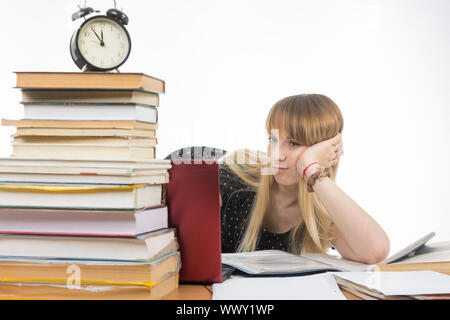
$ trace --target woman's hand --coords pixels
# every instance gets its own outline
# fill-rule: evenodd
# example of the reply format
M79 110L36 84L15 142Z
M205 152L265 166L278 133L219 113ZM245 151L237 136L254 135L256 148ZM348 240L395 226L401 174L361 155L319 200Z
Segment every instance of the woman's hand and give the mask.
M297 170L300 176L306 180L309 176L315 172L320 167L328 168L336 165L338 161L339 157L343 155L343 146L342 137L339 132L335 137L320 142L308 147L304 152L302 152L297 161ZM303 177L303 170L308 167L305 173L305 177ZM314 164L310 166L308 166L314 162L318 162L318 164Z

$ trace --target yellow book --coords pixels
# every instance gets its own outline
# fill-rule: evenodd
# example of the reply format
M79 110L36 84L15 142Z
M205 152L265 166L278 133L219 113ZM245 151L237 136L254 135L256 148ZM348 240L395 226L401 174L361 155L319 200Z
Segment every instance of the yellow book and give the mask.
M450 275L450 261L446 261L444 262L434 262L412 263L407 263L385 264L378 264L376 270L383 271L418 271L429 270L438 272Z
M136 90L143 90L158 93L165 93L165 82L161 80L143 73L121 73L99 72L16 72L16 88L27 89L94 89L98 90L107 89Z
M0 282L39 282L61 284L78 281L82 284L121 285L145 285L151 287L156 285L162 281L167 275L179 271L181 262L179 251L173 251L147 262L106 261L96 260L91 261L85 260L50 260L18 258L14 259L0 259ZM175 242L168 249L176 249Z
M2 119L1 124L4 126L14 126L18 128L57 128L90 129L120 129L129 130L133 129L146 130L156 130L158 127L158 123L149 123L132 120L111 120L107 121L89 120L33 120L24 119L18 120Z
M9 300L76 300L155 300L162 299L178 287L179 283L179 274L177 272L153 287L145 285L118 285L82 284L79 286L69 286L65 284L10 282L0 282L0 299Z
M68 103L136 103L154 106L159 106L159 95L157 94L146 91L130 90L25 90L27 89L21 91L22 95L21 102L46 103L52 102L55 103L61 102Z

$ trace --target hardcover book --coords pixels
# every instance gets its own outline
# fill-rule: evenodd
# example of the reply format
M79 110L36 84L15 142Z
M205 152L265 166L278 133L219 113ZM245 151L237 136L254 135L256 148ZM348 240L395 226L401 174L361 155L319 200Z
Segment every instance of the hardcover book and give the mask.
M27 89L94 89L98 90L107 89L141 90L159 93L165 93L165 82L161 80L143 73L119 73L97 72L16 72L16 88Z

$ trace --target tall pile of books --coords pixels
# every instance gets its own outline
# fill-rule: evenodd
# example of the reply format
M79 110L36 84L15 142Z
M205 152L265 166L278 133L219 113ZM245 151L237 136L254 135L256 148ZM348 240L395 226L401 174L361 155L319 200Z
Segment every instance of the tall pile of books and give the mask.
M156 134L158 119L159 96L165 90L163 81L141 73L90 73L18 72L16 88L21 89L24 119L16 120L2 119L2 125L17 127L12 142L13 154L7 158L0 158L0 298L73 299L160 299L178 287L180 260L179 247L175 230L168 227L168 211L165 202L165 185L169 180L170 160L155 160Z

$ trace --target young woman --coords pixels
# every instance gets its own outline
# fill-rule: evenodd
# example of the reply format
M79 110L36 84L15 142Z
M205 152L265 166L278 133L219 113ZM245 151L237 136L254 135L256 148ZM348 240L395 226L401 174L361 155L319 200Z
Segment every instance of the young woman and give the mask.
M343 153L343 146L342 142L343 118L337 105L328 97L318 94L304 94L285 98L279 101L271 108L266 121L266 128L269 140L266 154L246 149L238 150L227 154L219 160L220 168L221 209L222 227L222 252L237 252L267 249L279 249L298 254L313 252L325 253L330 247L335 248L344 258L363 263L372 264L378 263L386 257L389 251L389 240L386 234L376 221L335 184L335 180L340 157Z

